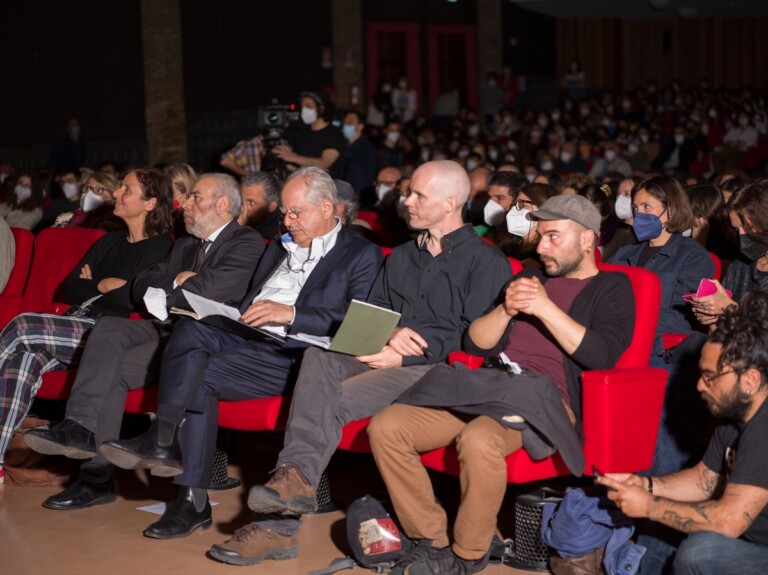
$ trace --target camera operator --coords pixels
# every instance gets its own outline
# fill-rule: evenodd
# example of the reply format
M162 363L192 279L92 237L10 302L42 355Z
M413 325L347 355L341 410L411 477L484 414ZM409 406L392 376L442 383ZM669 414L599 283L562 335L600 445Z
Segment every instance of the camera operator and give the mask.
M301 166L315 166L328 170L333 178L343 178L343 157L342 152L345 144L345 140L340 130L329 123L332 113L331 106L326 105L325 100L317 93L308 91L300 93L301 121L289 126L284 135L287 144L276 145L270 152L286 163L290 172Z

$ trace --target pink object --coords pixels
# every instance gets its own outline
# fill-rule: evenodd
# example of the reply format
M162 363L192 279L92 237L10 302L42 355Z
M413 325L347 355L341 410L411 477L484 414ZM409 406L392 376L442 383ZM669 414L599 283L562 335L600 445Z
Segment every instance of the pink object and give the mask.
M683 295L683 299L688 302L694 297L701 298L717 293L717 286L711 279L703 278L700 283L696 292ZM732 294L731 290L724 289L730 298Z

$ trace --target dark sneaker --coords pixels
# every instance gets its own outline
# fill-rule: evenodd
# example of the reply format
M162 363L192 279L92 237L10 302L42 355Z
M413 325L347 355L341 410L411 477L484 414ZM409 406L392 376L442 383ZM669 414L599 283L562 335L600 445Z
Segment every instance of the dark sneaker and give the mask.
M403 570L404 575L471 575L484 569L488 562L487 557L476 560L468 560L461 558L454 554L450 548L444 548L426 557L412 563Z
M297 515L316 512L318 508L315 489L311 485L298 466L293 463L287 463L277 468L271 479L264 485L253 486L250 490L248 500L248 507L254 512L267 514L274 513Z
M50 429L30 429L24 435L25 441L30 448L39 453L49 455L61 455L74 459L88 459L94 457L97 452L94 437L94 433L76 421L70 419L66 419L59 424Z
M435 555L443 554L451 551L447 548L437 548L433 547L431 541L427 540L420 540L408 553L395 563L389 575L403 575L408 567L412 565L423 561Z
M238 565L251 565L259 563L266 559L281 560L290 559L298 556L298 537L283 535L272 530L263 528L257 523L253 522L246 525L235 532L232 538L224 543L213 545L209 551L209 555L216 560L229 564Z

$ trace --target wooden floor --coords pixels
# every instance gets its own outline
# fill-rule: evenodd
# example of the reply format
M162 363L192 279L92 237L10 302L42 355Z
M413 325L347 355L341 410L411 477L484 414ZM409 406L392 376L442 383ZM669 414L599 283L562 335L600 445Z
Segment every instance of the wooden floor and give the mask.
M245 486L225 491L209 491L213 506L213 528L181 539L161 541L142 537L142 530L159 516L136 508L175 498L175 490L168 480L151 478L142 471L136 472L123 471L116 475L119 497L115 503L76 511L55 511L44 509L40 504L46 497L59 491L58 487L22 487L0 484L0 574L17 575L105 575L132 575L139 574L188 575L247 572L256 575L301 575L326 566L334 559L346 555L345 514L341 510L303 517L300 533L300 553L298 558L285 561L269 561L250 567L229 566L208 558L205 554L211 545L228 539L233 531L248 521L250 514L244 504L247 491ZM387 496L370 456L346 455L332 463L331 482L333 497L343 506L367 492L382 498ZM247 486L265 480L275 460L276 444L271 445L253 444L246 450L239 446L230 462L230 475L245 480ZM529 573L506 566L489 566L484 573L511 575ZM454 492L459 488L452 478L439 489ZM340 573L372 573L367 570L357 569Z

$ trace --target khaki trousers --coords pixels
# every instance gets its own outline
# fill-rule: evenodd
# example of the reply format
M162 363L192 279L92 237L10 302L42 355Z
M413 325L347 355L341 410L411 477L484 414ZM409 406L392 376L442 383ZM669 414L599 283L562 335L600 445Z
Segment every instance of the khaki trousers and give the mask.
M455 443L461 468L460 477L461 501L454 529L454 553L465 559L474 560L484 557L490 546L496 527L496 520L507 486L506 456L522 447L522 434L518 431L506 428L490 417L479 416L467 422L444 409L395 404L376 414L369 426L368 431L376 462L387 487L398 518L406 534L411 538L431 540L436 548L449 546L447 519L445 512L436 502L430 479L419 457L420 453Z

